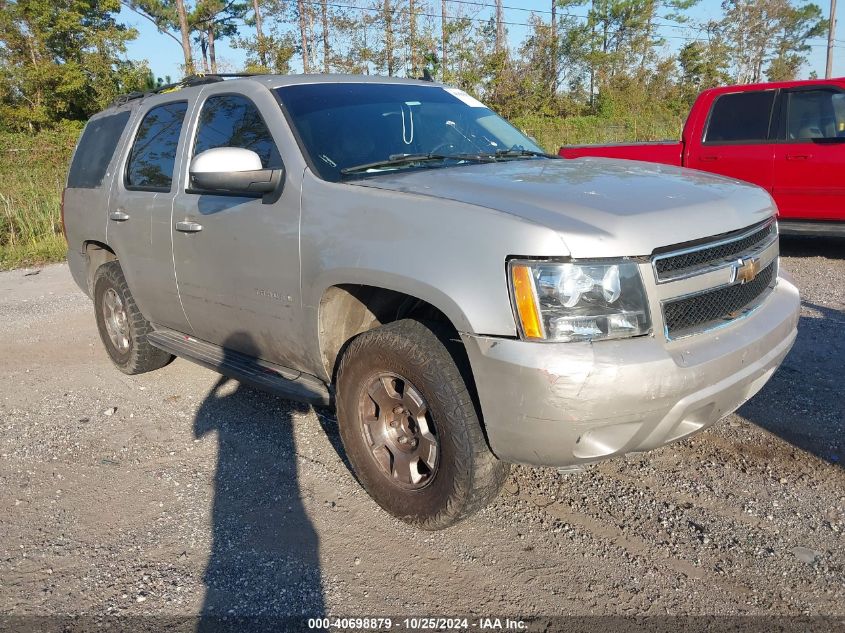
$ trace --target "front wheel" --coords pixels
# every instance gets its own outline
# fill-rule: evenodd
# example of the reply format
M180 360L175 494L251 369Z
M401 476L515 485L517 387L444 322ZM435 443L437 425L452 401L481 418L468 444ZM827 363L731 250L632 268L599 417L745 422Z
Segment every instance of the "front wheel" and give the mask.
M509 465L497 459L489 450L468 388L454 360L441 339L427 326L417 321L402 320L374 329L355 338L343 355L337 378L337 404L341 438L356 475L364 488L385 510L404 521L424 529L445 528L482 508L496 497L509 471Z

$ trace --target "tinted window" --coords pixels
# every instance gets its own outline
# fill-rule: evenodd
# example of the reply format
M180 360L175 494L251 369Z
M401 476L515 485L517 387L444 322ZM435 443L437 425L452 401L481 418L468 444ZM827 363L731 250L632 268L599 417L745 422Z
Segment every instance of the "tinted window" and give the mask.
M811 90L788 93L787 128L787 140L805 140L845 138L845 94L827 90Z
M145 116L139 128L128 162L126 176L126 184L131 187L164 190L170 190L179 137L187 107L187 102L176 102L152 108Z
M95 188L100 186L107 169L130 115L130 111L124 111L119 113L91 120L86 126L80 140L72 161L68 177L68 187L75 188Z
M234 147L252 150L260 156L263 168L282 168L281 157L267 127L256 106L249 100L241 96L225 95L210 98L205 102L200 115L194 150L194 155L210 149L222 147Z
M535 143L485 106L460 90L410 84L353 83L344 84L316 83L283 87L277 91L312 163L321 177L330 180L339 180L342 170L407 154L435 154L453 157L461 155L488 155L500 150L520 149L542 151ZM364 171L370 175L398 169L447 167L463 164L461 160L453 160L375 168Z
M722 95L718 97L712 108L705 139L707 143L756 142L767 140L775 91L753 91Z

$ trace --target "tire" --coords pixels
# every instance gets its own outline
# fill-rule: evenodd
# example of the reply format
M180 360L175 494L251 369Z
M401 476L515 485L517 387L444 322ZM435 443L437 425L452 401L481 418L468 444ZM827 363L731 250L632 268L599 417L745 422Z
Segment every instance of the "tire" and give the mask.
M390 514L416 527L429 530L445 528L483 508L497 496L509 472L509 464L498 460L488 448L471 395L455 361L442 340L427 326L414 320L401 320L361 334L351 342L342 357L337 376L337 413L342 442L356 477L373 499Z
M137 307L123 275L119 262L111 261L97 268L94 279L94 300L95 316L100 337L106 350L114 365L124 373L132 375L148 372L163 367L172 360L173 356L151 345L146 338L153 329Z

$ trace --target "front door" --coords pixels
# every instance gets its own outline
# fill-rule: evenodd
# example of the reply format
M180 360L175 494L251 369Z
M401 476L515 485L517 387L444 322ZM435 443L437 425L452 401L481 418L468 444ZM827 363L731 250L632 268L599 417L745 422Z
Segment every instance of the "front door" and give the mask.
M773 195L778 206L780 217L787 219L836 220L845 221L845 93L834 88L821 87L785 92L784 97L784 118L782 140L776 151Z
M173 250L180 297L193 332L197 338L290 367L299 368L303 336L299 328L301 307L299 285L299 191L288 174L279 200L267 205L260 197L235 196L195 190L191 186L189 175L184 173L184 184L175 198L173 220ZM266 121L275 118L274 124L281 124L281 111L268 90L257 84L250 95L225 93L225 86L212 86L204 91L187 160L206 150L221 147L235 147L253 150L260 156L264 168L283 168L278 145Z
M720 95L713 103L702 142L697 153L693 152L687 166L753 183L771 192L773 180L773 169L776 146L770 130L776 90L759 91L755 90Z

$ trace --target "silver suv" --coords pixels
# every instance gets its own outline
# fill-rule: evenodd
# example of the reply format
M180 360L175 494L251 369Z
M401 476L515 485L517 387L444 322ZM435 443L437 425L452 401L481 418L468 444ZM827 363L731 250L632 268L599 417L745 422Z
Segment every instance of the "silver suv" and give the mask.
M695 171L636 162L599 159L559 160L465 92L430 82L354 76L265 76L228 79L211 75L151 94L128 96L91 119L80 138L70 169L63 208L73 278L93 300L101 339L116 367L131 375L159 368L178 355L286 398L335 407L345 450L360 483L384 509L410 523L430 530L448 526L493 500L513 463L570 467L661 446L707 427L736 409L764 386L795 340L800 300L795 286L778 274L778 238L773 201L761 188Z

